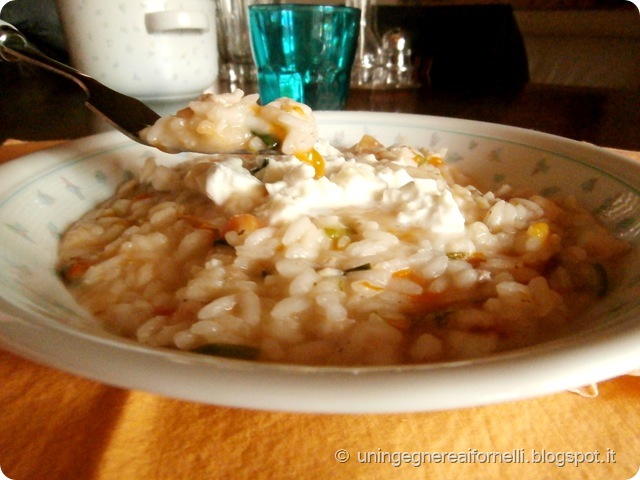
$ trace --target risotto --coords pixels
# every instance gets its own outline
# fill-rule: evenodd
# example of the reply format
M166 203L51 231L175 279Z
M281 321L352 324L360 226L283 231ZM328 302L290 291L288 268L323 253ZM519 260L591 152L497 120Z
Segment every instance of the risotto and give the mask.
M505 187L499 192L481 191L445 162L446 151L433 152L402 145L384 146L367 135L349 150L338 150L321 139L305 145L294 144L289 153L312 150L323 159L322 171L295 155L234 155L189 160L171 168L147 160L139 175L122 185L113 198L85 215L66 232L59 246L59 270L71 293L111 331L147 345L262 361L316 365L382 365L433 362L479 357L540 342L571 330L571 318L607 292L616 264L628 249L572 198L556 201Z
M280 98L264 106L258 105L258 94L246 95L239 89L232 93L218 94L206 93L175 114L162 117L153 125L141 131L140 136L148 143L168 152L187 151L206 153L217 153L243 150L255 152L274 149L286 154L311 151L318 138L317 129L310 107L288 98Z

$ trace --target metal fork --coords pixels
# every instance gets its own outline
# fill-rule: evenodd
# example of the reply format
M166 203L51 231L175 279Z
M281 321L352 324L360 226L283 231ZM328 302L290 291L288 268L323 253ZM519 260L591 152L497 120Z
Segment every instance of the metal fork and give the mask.
M76 82L86 94L85 105L99 117L136 142L149 145L140 138L139 133L142 129L155 123L160 117L157 113L138 100L113 90L104 85L93 78L74 69L43 54L32 45L23 34L10 24L0 20L0 59L8 61L24 61L64 76Z

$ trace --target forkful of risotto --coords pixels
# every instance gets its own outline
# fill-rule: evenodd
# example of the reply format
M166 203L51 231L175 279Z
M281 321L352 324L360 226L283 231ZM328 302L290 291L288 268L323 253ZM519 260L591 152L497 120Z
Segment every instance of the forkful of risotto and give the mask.
M13 26L0 20L0 61L23 62L51 71L77 83L85 94L85 105L102 119L133 140L171 153L190 152L213 154L237 153L254 154L265 153L295 155L302 161L313 165L318 176L322 176L323 159L313 148L318 138L317 127L310 107L287 98L278 99L264 106L258 104L258 94L245 96L242 90L221 94L205 93L174 115L162 117L138 100L113 90L87 75L43 54L19 31Z
M317 178L323 175L323 157L313 148L318 138L318 130L311 108L306 105L284 97L273 101L265 105L258 105L258 94L245 95L241 89L230 93L217 94L205 93L175 114L162 117L153 124L140 132L139 137L148 144L167 152L177 152L186 151L213 154L235 153L260 154L267 152L277 154L294 155L300 160L314 166Z

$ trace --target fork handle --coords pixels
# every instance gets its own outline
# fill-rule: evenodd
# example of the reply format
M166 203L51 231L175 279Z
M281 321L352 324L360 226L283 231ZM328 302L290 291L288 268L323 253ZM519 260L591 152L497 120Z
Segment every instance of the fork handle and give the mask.
M84 83L86 76L80 72L43 54L30 44L30 43L22 33L12 25L4 21L0 20L0 59L11 62L22 61L41 67L72 80L78 84L88 96L89 94L88 90Z

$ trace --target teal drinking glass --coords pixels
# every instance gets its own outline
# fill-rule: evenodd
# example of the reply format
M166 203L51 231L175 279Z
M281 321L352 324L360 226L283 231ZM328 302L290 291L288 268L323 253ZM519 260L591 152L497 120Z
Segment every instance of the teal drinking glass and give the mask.
M344 110L349 91L351 69L357 48L360 17L360 9L335 5L287 4L266 4L249 6L249 19L252 47L258 75L258 86L262 105L281 97L288 97L305 104L316 110Z

